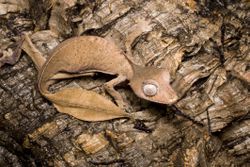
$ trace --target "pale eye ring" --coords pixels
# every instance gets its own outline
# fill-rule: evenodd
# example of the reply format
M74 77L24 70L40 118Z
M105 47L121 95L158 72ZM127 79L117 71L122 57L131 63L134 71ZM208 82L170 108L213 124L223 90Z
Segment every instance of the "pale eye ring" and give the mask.
M155 83L150 82L146 82L145 84L144 82L142 89L143 89L143 93L147 96L155 96L157 94L158 90L158 85Z

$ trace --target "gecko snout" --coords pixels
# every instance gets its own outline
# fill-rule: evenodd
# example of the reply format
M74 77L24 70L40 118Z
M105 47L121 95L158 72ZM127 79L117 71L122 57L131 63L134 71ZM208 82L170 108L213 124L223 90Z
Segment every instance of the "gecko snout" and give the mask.
M136 95L146 100L147 100L158 103L165 104L171 104L175 103L178 99L178 97L177 93L172 87L170 83L170 75L168 71L166 69L149 67L143 67L143 68L136 70L136 72L133 77L130 81L129 84L132 89Z
M157 81L153 80L146 80L148 81L144 81L142 85L142 91L145 97L145 99L151 100L152 101L161 103L166 104L171 104L175 103L178 99L178 97L176 93L169 84L159 85Z

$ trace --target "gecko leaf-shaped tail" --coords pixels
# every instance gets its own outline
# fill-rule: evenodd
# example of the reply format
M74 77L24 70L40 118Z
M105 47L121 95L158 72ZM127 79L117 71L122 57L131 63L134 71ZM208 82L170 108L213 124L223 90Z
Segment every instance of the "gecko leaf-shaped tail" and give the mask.
M88 121L102 121L109 120L117 118L125 117L129 117L129 115L117 106L112 102L104 97L92 91L85 90L81 88L77 87L73 87L69 88L66 88L55 93L43 94L50 100L51 100L59 112L65 113L70 115L81 120Z
M69 88L65 88L56 92L57 93L51 93L45 89L40 89L40 91L46 98L52 102L59 112L65 113L70 115L81 120L88 121L102 121L109 120L117 118L125 117L129 117L129 115L109 100L102 96L94 92L85 90L79 87L73 87ZM46 60L41 52L36 48L27 34L25 33L24 38L25 39L21 48L25 51L35 64L38 71L43 70ZM73 78L76 77L83 76L86 74L73 74L59 73L53 77L55 78L50 78L52 82L57 79Z

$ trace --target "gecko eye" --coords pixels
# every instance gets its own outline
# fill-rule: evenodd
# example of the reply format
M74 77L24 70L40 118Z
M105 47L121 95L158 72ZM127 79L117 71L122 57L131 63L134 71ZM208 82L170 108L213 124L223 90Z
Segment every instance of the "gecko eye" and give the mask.
M158 90L158 84L154 81L147 81L149 82L145 82L143 85L142 90L143 88L143 93L147 96L155 96L157 94Z

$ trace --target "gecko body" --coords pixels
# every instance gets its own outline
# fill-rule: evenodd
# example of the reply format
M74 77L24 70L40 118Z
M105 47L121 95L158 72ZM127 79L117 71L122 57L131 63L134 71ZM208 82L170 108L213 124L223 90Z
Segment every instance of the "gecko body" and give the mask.
M41 93L55 104L66 105L64 106L80 107L75 104L70 102L68 99L64 100L59 96L49 91L49 87L59 79L78 77L93 74L91 73L99 72L118 76L105 84L105 88L114 99L118 106L123 106L124 102L121 96L113 87L126 80L129 81L129 85L137 96L150 101L165 104L172 104L177 101L178 97L176 93L172 88L170 84L170 74L165 68L146 67L133 64L115 44L103 38L95 36L86 36L74 37L66 40L57 46L51 53L46 61L42 57L33 45L28 35L24 35L27 43L23 45L23 49L29 52L27 47L32 47L34 51L28 54L35 63L39 72L38 81L38 87Z
M49 82L52 77L59 73L78 74L83 74L95 72L100 72L112 75L120 75L124 76L129 79L131 79L133 75L133 70L127 59L122 55L121 51L105 39L99 37L91 36L84 36L80 37L74 37L67 40L58 45L53 51L45 63L40 73L39 78L39 88L43 93L48 93L48 87L50 84Z

